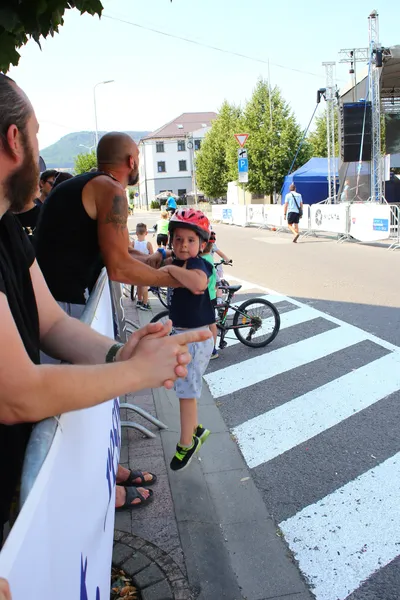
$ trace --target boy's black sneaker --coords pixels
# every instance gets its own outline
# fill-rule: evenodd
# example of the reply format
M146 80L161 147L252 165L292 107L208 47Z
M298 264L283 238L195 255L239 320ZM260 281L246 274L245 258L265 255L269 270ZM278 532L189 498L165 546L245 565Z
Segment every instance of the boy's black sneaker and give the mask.
M185 469L190 463L192 459L195 454L199 449L201 445L200 440L194 435L192 445L189 447L184 447L178 443L176 448L176 452L174 456L171 461L170 466L171 470L176 471L181 471Z
M204 428L200 423L197 427L194 435L199 439L201 445L205 442L210 434L210 430Z

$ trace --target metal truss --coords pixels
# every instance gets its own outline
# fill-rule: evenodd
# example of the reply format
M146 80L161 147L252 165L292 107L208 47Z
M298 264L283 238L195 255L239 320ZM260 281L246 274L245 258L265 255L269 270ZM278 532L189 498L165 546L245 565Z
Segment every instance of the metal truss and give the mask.
M336 203L337 199L336 194L336 163L335 140L335 122L334 118L336 103L336 85L334 81L335 62L324 62L321 64L325 67L326 73L326 92L325 97L327 106L326 110L327 130L328 169L328 203Z

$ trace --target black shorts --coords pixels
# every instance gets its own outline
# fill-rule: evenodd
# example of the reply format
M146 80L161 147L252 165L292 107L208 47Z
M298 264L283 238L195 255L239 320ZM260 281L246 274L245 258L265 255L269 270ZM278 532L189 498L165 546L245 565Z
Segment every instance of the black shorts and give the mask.
M298 212L289 212L287 216L287 221L289 225L296 224L298 224L300 219L300 216Z
M157 234L157 239L156 237L157 245L160 246L167 246L168 240L168 235L166 234Z
M171 213L171 216L175 213L176 209L171 207L170 207L165 210L170 213Z

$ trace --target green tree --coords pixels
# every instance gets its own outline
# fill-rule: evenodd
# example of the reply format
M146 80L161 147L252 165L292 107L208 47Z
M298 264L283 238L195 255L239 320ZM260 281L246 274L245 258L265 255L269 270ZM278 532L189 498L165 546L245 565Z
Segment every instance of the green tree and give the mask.
M282 96L280 90L276 87L270 91L266 80L260 79L255 88L252 96L245 108L241 122L242 130L250 135L246 145L248 150L249 166L249 181L246 187L251 193L271 195L275 191L279 192L303 137L303 133L289 106ZM305 140L298 154L295 164L294 169L303 164L311 157L310 145Z
M224 101L221 107L217 118L213 123L211 129L206 135L200 149L196 154L196 170L197 182L200 189L207 197L214 198L226 195L227 191L228 182L236 178L236 174L232 170L232 161L230 157L233 149L237 147L234 136L237 131L240 114L239 108Z
M11 65L17 66L20 58L19 50L31 37L40 45L40 35L45 38L49 35L53 36L64 23L63 15L67 9L76 8L82 13L86 12L92 15L101 15L104 5L98 0L1 0L0 13L0 71L7 72Z
M96 153L93 149L90 153L82 153L77 155L74 160L74 171L76 175L82 174L88 172L92 167L97 167L97 162Z
M327 149L327 135L326 112L326 108L321 115L316 117L315 122L315 129L308 135L308 141L312 148L313 156L318 157L327 157L328 152ZM334 118L335 144L335 153L338 157L339 152L338 137L338 109L335 107Z

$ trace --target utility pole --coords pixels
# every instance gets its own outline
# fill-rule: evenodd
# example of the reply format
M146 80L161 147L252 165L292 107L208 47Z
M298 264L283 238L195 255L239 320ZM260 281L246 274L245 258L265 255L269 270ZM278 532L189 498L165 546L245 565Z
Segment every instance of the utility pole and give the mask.
M326 111L327 134L328 166L328 203L336 203L336 163L335 140L335 125L334 121L336 101L336 86L334 82L334 73L336 62L324 62L321 64L325 67L326 75L326 89L325 98L327 106Z
M382 64L382 49L379 40L379 19L377 11L373 10L369 17L370 68L369 85L369 97L371 102L372 122L371 188L371 201L382 203L383 196L382 189L383 174L382 170L381 149L381 113L380 90L380 79Z

